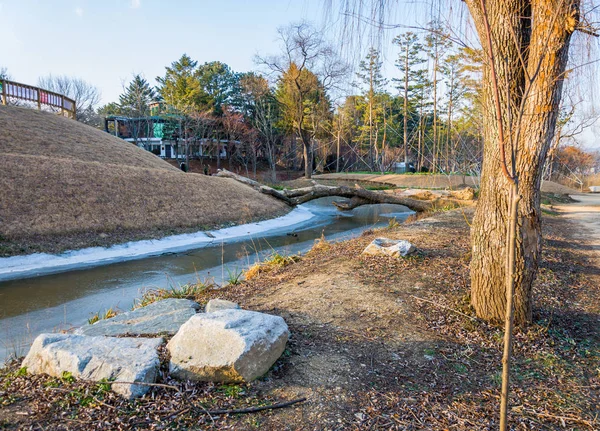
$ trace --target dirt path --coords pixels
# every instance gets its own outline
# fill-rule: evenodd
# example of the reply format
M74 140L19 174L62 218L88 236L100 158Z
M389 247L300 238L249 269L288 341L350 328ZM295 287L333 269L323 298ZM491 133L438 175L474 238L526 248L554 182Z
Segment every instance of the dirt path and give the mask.
M587 238L588 246L595 251L596 259L600 267L600 194L582 194L570 196L577 201L577 203L554 206L566 218L570 219L583 228L580 232L574 234L581 239Z

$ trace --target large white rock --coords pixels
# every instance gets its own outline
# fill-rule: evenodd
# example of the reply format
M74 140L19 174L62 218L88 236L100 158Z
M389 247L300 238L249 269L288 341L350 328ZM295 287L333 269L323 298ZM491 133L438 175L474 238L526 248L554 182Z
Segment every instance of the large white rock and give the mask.
M212 299L205 305L205 312L208 313L228 309L240 309L240 306L236 303L231 301L220 299Z
M409 242L405 240L396 240L385 238L375 238L365 249L362 254L369 255L379 256L383 255L397 258L406 256L416 251L416 248Z
M232 382L251 381L265 374L284 351L289 335L287 324L282 317L244 310L230 309L192 316L166 345L171 355L170 367L171 375L177 378L199 381Z
M117 315L113 318L102 320L90 325L86 325L76 330L74 334L93 336L152 335L174 335L185 322L196 313L199 308L199 304L193 301L185 299L170 298L152 303L144 307Z
M85 380L98 381L105 379L115 381L132 382L155 383L160 363L157 349L163 342L162 338L147 339L137 338L92 337L69 334L41 334L35 340L22 364L31 374L46 374L60 378L64 372L70 372L73 377ZM146 393L150 387L146 385L124 384L115 383L111 386L113 391L122 395L127 398L139 397Z

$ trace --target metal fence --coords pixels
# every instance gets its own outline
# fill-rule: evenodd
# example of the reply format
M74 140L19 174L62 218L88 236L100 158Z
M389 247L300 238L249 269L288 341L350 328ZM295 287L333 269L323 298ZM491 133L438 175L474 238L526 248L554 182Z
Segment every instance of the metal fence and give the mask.
M37 109L41 110L43 106L48 106L60 109L60 114L76 120L76 104L74 100L63 95L35 87L7 80L0 80L0 92L3 105L7 105L9 98L32 102L37 105Z

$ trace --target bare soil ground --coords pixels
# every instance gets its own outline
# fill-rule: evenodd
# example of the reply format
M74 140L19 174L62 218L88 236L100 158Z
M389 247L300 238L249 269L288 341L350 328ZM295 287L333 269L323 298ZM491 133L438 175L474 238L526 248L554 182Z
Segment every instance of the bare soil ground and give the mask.
M152 154L104 132L62 117L29 109L0 106L0 256L46 251L53 252L98 245L104 246L136 239L161 237L170 234L208 229L273 217L290 210L284 204L231 180L195 174L185 174Z
M206 292L195 298L203 302L214 296L239 301L243 307L284 316L293 335L283 356L266 376L248 385L184 384L170 380L165 371L162 382L177 388L155 387L146 399L127 402L95 385L45 377L19 376L17 362L0 372L0 426L9 429L89 430L102 429L371 430L497 430L503 329L478 321L468 305L469 222L473 209L460 209L370 233L357 239L335 244L321 243L297 262L238 285ZM590 242L584 227L564 217L554 216L544 218L544 253L535 289L534 324L516 331L509 426L515 430L600 430L600 294L600 271L597 246ZM407 239L417 245L418 253L404 260L362 256L361 251L376 236ZM251 414L207 415L206 410L264 406L305 396L306 401L287 408Z

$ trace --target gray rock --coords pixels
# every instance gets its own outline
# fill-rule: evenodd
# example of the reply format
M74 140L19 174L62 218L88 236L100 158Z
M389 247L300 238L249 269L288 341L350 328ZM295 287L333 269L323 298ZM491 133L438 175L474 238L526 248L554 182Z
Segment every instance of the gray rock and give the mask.
M265 374L284 351L289 335L287 324L282 317L244 310L229 309L196 315L185 323L167 345L171 356L170 370L173 377L198 381L231 382L251 381Z
M181 299L170 298L164 300L158 301L138 309L120 314L112 318L99 321L91 325L86 325L76 330L74 334L91 336L152 335L161 335L159 334L171 335L175 334L179 329L190 317L194 316L199 308L199 304L193 301L185 299Z
M138 338L91 337L69 334L41 334L35 340L28 354L22 363L22 367L27 367L27 371L34 374L46 374L60 378L64 372L70 372L73 377L84 380L97 381L104 379L115 381L152 383L156 381L158 370L160 364L157 349L163 342L162 338L147 339ZM121 383L116 383L111 385L113 391L127 398L141 397L149 390L150 386Z
M206 304L205 311L207 313L213 312L221 310L232 309L240 309L240 307L237 303L230 301L219 299L212 299Z
M416 248L409 242L405 240L396 240L385 238L375 238L365 249L362 254L378 256L390 256L395 258L404 257L416 251Z

